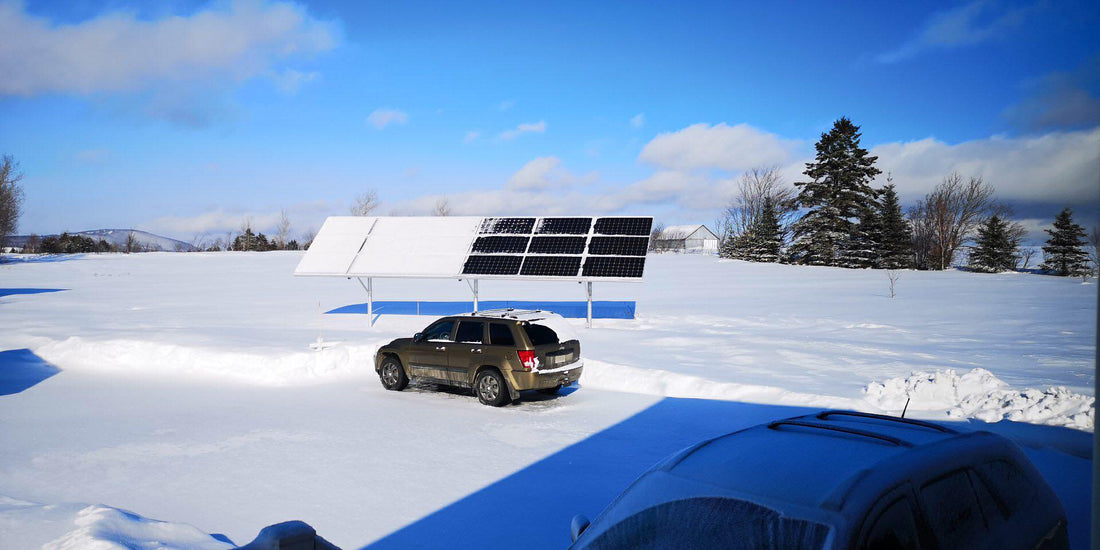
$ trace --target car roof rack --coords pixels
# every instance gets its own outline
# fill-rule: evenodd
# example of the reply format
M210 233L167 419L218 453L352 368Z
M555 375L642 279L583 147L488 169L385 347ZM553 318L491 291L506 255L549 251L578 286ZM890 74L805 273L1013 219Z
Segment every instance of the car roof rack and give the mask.
M841 410L826 410L814 416L818 419L825 420L829 417L836 416L847 416L861 418L866 418L898 423L929 429L947 434L958 434L956 430L933 423L924 421L871 413Z
M548 313L538 309L532 310L509 308L497 308L499 309L484 310L463 314L469 316L474 316L518 319L522 317L528 317Z
M867 438L895 446L908 447L913 447L912 443L907 442L895 437L863 430L841 426L792 419L790 420L780 420L769 423L767 427L774 430L784 426L792 426L838 432Z

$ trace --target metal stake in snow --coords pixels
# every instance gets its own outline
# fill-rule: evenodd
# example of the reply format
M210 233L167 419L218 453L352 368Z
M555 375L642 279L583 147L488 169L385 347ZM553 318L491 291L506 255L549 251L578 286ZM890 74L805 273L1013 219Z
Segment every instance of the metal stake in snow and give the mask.
M586 292L587 296L587 317L586 324L587 328L592 328L592 282L588 281L586 286L587 286Z
M319 300L318 305L318 337L316 341L308 346L316 351L320 351L324 349L324 344L322 335L323 323L323 313L321 303Z

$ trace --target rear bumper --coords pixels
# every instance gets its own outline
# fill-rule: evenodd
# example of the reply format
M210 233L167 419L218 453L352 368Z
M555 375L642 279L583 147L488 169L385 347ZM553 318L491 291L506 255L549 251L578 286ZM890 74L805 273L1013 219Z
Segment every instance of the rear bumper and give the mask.
M508 375L513 386L517 391L537 389L544 389L570 385L579 379L583 371L583 360L579 360L571 364L550 370L545 370L534 372L510 371Z

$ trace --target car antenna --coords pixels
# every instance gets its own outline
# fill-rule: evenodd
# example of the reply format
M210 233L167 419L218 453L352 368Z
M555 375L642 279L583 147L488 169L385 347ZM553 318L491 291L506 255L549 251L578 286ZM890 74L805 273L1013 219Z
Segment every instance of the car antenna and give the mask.
M911 399L911 396L907 396L907 400L902 412L900 418L905 418L906 411Z

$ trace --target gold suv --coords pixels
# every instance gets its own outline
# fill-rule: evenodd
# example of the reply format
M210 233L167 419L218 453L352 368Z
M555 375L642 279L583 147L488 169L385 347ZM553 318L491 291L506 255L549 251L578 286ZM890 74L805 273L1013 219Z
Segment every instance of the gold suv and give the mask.
M561 316L550 312L503 309L440 318L411 338L397 339L379 349L375 358L375 368L385 389L402 391L411 380L417 380L472 389L482 404L498 406L520 399L519 391L532 390L552 394L578 380L583 369L579 343L570 326Z

